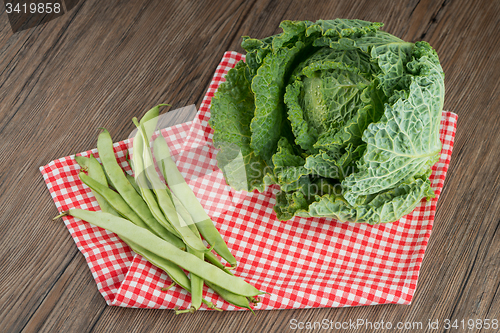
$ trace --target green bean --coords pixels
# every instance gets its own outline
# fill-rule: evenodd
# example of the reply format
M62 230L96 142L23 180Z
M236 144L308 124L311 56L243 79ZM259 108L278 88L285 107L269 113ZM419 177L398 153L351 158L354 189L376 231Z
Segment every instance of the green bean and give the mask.
M208 281L204 281L200 278L201 283L205 282L206 284L222 298L228 302L238 307L250 309L249 310L255 314L253 310L250 306L250 303L247 297L241 296L226 290L225 289L213 284ZM232 272L228 271L226 267L210 252L204 255L211 263L215 265L228 274L234 275ZM191 280L191 284L195 283L195 275L192 275ZM194 295L194 292L191 294Z
M155 172L151 147L148 140L155 131L160 104L146 113L138 124L136 118L134 122L138 128L138 135L134 139L134 156L138 161L126 159L136 175L133 177L124 173L114 157L113 144L109 133L105 130L99 135L98 148L104 170L95 158L74 157L89 174L80 173L82 180L90 187L101 207L102 212L93 212L78 210L71 210L65 213L80 218L116 233L137 253L153 264L166 272L174 282L192 294L192 304L190 309L176 311L176 313L191 312L199 308L202 302L210 308L218 310L212 303L203 299L203 286L204 282L224 299L233 305L251 310L249 299L254 300L256 295L263 293L230 272L210 250L217 245L216 251L235 268L236 262L217 230L178 171L172 160L167 158L173 164L175 172L173 176L163 175L173 184L181 183L181 190L175 189L174 193L163 183ZM211 248L207 249L201 240L198 227L192 219L206 216L212 228L207 228L209 234L215 232L220 240L211 243ZM183 198L179 198L187 188L195 200L195 211L191 212L192 205ZM172 165L157 158L159 168L163 174ZM116 189L119 194L106 187L108 183ZM184 272L181 267L190 272L190 280ZM184 253L185 245L177 236L181 237L188 246ZM221 251L221 241L227 252ZM169 154L168 145L163 141ZM154 144L156 153L157 139ZM133 219L132 223L125 218ZM189 205L190 211L185 208ZM214 266L203 260L211 262Z
M168 192L167 187L161 181L154 167L151 154L146 144L147 141L144 128L139 123L135 117L133 120L139 130L134 139L138 138L139 134L143 136L143 162L144 171L158 200L158 204L161 209L173 228L177 231L187 246L197 251L203 252L207 252L208 250L203 243L200 238L197 237L186 224L185 221L180 218ZM134 165L136 169L136 174L141 173L139 166L134 158Z
M102 211L116 214L116 213L145 228L149 229L148 227L140 218L126 203L117 193L109 189L106 189L107 181L105 174L99 162L91 154L91 158L87 158L80 156L76 156L78 162L80 161L88 171L88 176L84 176L82 181L88 186L90 187L100 205ZM185 248L184 243L179 238L172 235L164 234L166 240L171 242L174 245L180 248ZM121 212L117 212L113 207L112 204L121 209ZM133 178L131 179L127 177L132 185L136 183ZM92 181L94 180L104 186L101 186ZM103 193L106 197L105 199L99 192ZM111 205L108 200L112 202Z
M229 291L221 287L207 281L206 280L206 284L220 296L225 300L230 303L238 307L246 308L250 310L253 314L255 314L253 310L250 306L250 304L247 297L236 294Z
M114 190L116 191L116 187L113 185L112 181L106 172L106 178L108 183L108 187L109 187Z
M161 172L174 193L183 205L190 208L189 211L198 229L206 240L214 249L223 258L230 264L232 268L236 267L237 263L220 234L192 191L183 178L170 156L170 151L163 137L160 135L154 142L154 153ZM143 116L140 123L146 141L149 148L149 140L152 136L156 127L157 121L159 114L159 107L154 107ZM160 162L162 159L165 163L163 167ZM174 204L176 208L179 205L175 202Z
M108 186L107 179L101 165L95 157L91 153L90 157L76 156L74 157L83 170L87 171L89 177L95 180L101 184L107 187ZM121 215L97 192L91 188L91 191L94 195L100 207L103 212L106 212L119 216Z
M157 123L157 119L159 115L159 108L163 106L172 106L168 104L160 104L147 111L142 118L141 116L141 119L140 124L145 126L147 133L148 137L151 137L155 128ZM152 120L153 120L152 125L148 122Z
M133 162L129 159L127 157L127 161L132 172L134 172Z
M185 246L183 242L178 238L165 230L162 235L157 235L154 231L149 229L149 227L128 205L119 194L98 182L81 171L79 176L83 183L102 196L118 213L138 226L149 230L158 236L168 241L179 248L184 248Z
M130 168L133 174L134 170L133 167L132 162L129 157L129 151L131 150L127 150L126 155L126 159L127 163Z
M212 252L208 252L204 254L205 258L209 262L219 268L225 271L230 274L232 274L224 264L220 262L220 261Z
M191 275L192 303L193 308L196 310L201 306L201 302L203 291L204 280L200 277L194 274L190 273ZM201 241L201 237L198 232L192 220L184 206L180 205L181 206L176 206L178 209L179 215L184 218L188 226L191 230ZM189 247L187 247L188 252L198 257L199 259L204 260L204 253L192 249Z
M234 294L224 289L207 282L206 284L211 288L224 299L230 303L236 306L246 308L251 311L255 314L249 304L250 304L249 299L240 295ZM217 257L210 252L205 254L205 258L211 263L223 271L230 275L235 275L230 271L228 270L226 266L221 263ZM256 303L252 298L251 302L255 304Z
M79 172L79 179L93 191L98 194L102 196L111 206L114 209L123 217L129 220L135 224L141 227L145 228L149 227L144 222L128 205L119 194L109 188L91 177L83 172Z
M201 290L199 290L199 279L194 275L190 281L180 267L168 261L153 257L151 253L131 241L127 239L123 239L132 249L135 252L143 257L154 265L155 265L154 261L160 264L165 272L172 280L192 294L192 307L196 310L201 306L202 300L202 296L203 280L201 280ZM86 163L88 170L89 176L103 185L107 186L106 178L101 166L97 160L91 156ZM107 212L119 217L119 213L101 196L96 191L92 190L103 212ZM133 186L136 182L133 178L129 180ZM190 283L195 285L190 289L186 289L186 286L190 286ZM201 258L203 259L203 254L201 254ZM122 204L127 205L124 201Z
M198 229L208 243L213 247L216 252L230 264L233 269L237 264L236 260L229 250L226 244L210 218L177 168L175 162L171 159L169 147L161 135L154 140L154 152L157 162L164 177L171 189L177 196L183 205L191 207L189 211Z
M179 266L174 264L170 261L158 256L142 247L138 245L132 241L128 239L123 239L133 250L135 252L139 254L152 264L166 272L169 277L178 285L182 288L191 293L191 284L190 280L184 272ZM202 301L208 308L216 309L212 302L207 301L203 298Z
M88 176L105 186L108 186L105 174L100 164L96 158L92 155L90 155L88 166ZM92 190L100 206L102 211L105 212L110 213L116 216L121 216L106 200L106 199L96 192L97 191Z
M165 259L160 257L153 253L138 245L129 239L125 238L122 238L123 241L132 248L132 250L143 257L152 264L157 267L163 270L172 280L176 284L187 291L192 294L191 281L180 267ZM213 303L203 299L200 300L209 308L221 311L217 308L216 308Z
M134 177L128 174L126 174L126 178L128 179L130 183L134 188L138 194L141 194L140 189L135 180Z
M75 159L76 161L79 165L81 169L88 170L88 163L89 159L90 158L79 155L75 155Z
M204 282L203 278L199 277L199 276L192 273L190 273L191 275L191 290L192 302L192 306L194 310L198 310L201 305L203 292L203 286ZM202 260L204 256L202 252L196 251L188 247L187 249L189 254L190 253L194 255L198 258Z
M238 295L252 297L263 293L240 278L228 274L216 267L204 261L189 253L180 250L168 242L160 238L143 228L139 227L127 220L108 213L82 210L80 209L71 209L64 214L73 216L110 231L123 238L129 239L138 245L155 254L176 264L190 272L201 277L203 279Z
M101 165L97 159L91 154L88 161L87 170L88 172L90 177L94 179L103 185L108 186L107 180L104 172Z
M99 135L97 143L97 146L101 161L105 172L108 176L116 190L117 190L125 201L135 212L149 227L149 228L162 237L170 237L171 235L154 217L146 204L142 198L136 191L127 179L117 161L114 154L113 147L113 143L110 135L108 131L104 129Z
M146 203L151 212L151 213L162 226L173 234L182 238L178 231L173 227L165 217L157 202L157 201L147 182L146 176L144 170L144 164L142 159L145 143L144 145L143 137L139 131L134 137L133 146L133 153L132 157L135 168L134 176L135 182L139 188L139 192Z

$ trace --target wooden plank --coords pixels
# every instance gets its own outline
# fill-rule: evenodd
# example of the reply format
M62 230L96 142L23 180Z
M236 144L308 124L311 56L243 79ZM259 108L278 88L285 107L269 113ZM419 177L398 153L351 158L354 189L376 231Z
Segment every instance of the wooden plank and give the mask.
M53 286L44 298L37 310L32 316L26 326L23 327L23 332L75 332L90 331L100 316L106 304L101 294L97 291L97 287L95 281L89 273L89 269L82 255L78 252L75 257L65 269L55 282Z

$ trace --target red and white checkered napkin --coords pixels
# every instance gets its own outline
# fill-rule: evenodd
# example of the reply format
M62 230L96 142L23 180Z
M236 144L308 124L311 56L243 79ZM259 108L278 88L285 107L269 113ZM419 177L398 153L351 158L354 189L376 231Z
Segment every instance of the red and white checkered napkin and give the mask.
M364 224L342 223L332 219L320 218L295 218L286 222L278 221L273 211L275 187L264 193L236 193L227 185L221 172L217 167L211 142L212 132L208 125L210 100L224 76L244 56L234 52L227 52L218 66L209 89L193 122L178 125L163 130L179 168L216 225L239 264L235 273L261 290L269 292L255 309L274 309L353 306L392 303L409 304L415 291L419 271L433 223L437 201L442 189L450 160L458 115L443 111L440 134L443 145L441 160L433 167L431 182L437 196L432 201L423 201L413 212L395 223L372 226ZM79 249L85 257L100 291L109 305L148 308L187 308L190 303L190 296L177 286L164 293L160 289L172 283L167 275L133 252L114 234L71 217L65 217L64 220ZM98 210L98 204L90 191L78 178L78 166L73 157L64 157L40 168L52 196L59 211L74 208ZM125 170L129 170L125 160L128 140L115 144L115 153ZM236 310L205 287L205 298L225 310Z

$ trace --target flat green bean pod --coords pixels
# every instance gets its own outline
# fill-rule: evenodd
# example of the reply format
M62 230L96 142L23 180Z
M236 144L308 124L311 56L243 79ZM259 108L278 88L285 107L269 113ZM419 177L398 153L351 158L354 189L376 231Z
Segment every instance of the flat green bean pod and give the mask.
M139 185L139 189L146 203L157 220L167 228L171 228L177 231L178 229L173 227L169 221L164 216L160 206L156 200L148 186L144 168L144 163L143 158L144 154L148 154L147 150L148 148L144 140L143 133L139 127L144 126L140 124L135 124L138 125L138 131L134 138L133 145L133 164L135 165L136 171L134 174L136 181ZM196 275L191 273L191 289L192 303L191 310L196 311L201 305L202 301L204 280ZM187 251L192 254L203 260L204 258L203 252L198 251L192 247L187 241ZM152 110L148 111L141 121L147 121L150 117L150 116L155 114L159 107L157 107ZM198 244L203 251L208 253L198 234L199 241ZM184 233L177 232L176 234L182 237ZM162 200L160 192L159 200Z
M200 277L194 274L190 273L191 274L192 298L192 305L195 310L197 310L201 304L201 302L203 291L204 280ZM195 235L201 240L201 236L199 235L198 231L185 207L181 205L179 206L175 205L179 210L179 215L184 218L188 226ZM188 247L187 251L192 254L196 256L201 260L204 260L204 253L192 249ZM209 251L205 253L209 253Z
M160 170L171 189L173 193L168 193L171 198L177 196L179 202L174 202L175 209L180 206L189 207L189 213L196 224L196 227L213 249L230 264L233 269L237 267L237 261L231 253L222 237L205 211L191 189L187 184L170 157L170 151L167 144L161 135L153 142L154 150L154 154ZM149 140L154 133L159 115L159 105L151 109L142 117L139 125L136 124L138 131L142 130L143 134L143 140L149 149L151 148ZM148 175L156 179L156 175Z
M86 185L94 192L98 194L108 202L111 206L114 209L123 217L131 221L135 224L141 227L146 228L148 227L144 222L128 205L119 194L109 188L93 178L83 172L80 172L79 175L80 180Z
M182 238L180 234L165 217L148 183L144 170L144 165L142 157L145 145L142 134L138 131L133 140L133 152L132 159L134 166L135 164L134 178L140 194L146 203L152 214L161 225L173 234ZM203 245L202 248L206 248Z
M158 201L158 205L169 222L171 226L175 229L184 241L187 246L197 251L203 252L207 252L208 250L200 238L195 235L179 215L173 202L166 186L160 179L154 168L151 152L146 144L146 136L144 128L138 122L134 117L134 122L139 130L134 138L135 141L142 134L143 150L143 170L139 170L138 159L135 159L136 153L133 154L134 161L134 165L136 169L135 174L144 173L149 181Z
M160 257L153 253L138 245L132 241L126 238L122 238L123 241L132 248L133 251L137 253L143 257L152 264L157 267L161 269L177 284L182 288L192 294L191 281L180 267L172 262ZM220 311L220 309L216 308L213 303L208 301L204 299L200 299L208 308L218 310Z
M104 185L108 186L107 180L104 172L98 160L92 155L89 157L88 168L88 176L94 179ZM102 211L105 212L110 213L116 216L120 216L120 214L108 203L106 199L96 192L97 191L92 190L100 206Z
M204 261L189 253L182 251L168 242L158 237L146 229L139 227L127 220L108 213L82 210L80 209L70 209L69 211L62 213L79 218L100 227L115 233L120 237L129 239L133 242L151 252L178 265L190 272L202 278L235 294L248 297L256 296L263 293L240 278L228 274L222 270Z
M208 286L213 290L221 297L228 302L238 307L245 308L249 309L251 312L255 314L253 310L250 306L250 303L247 297L242 296L231 292L221 287L207 281L206 282L207 286Z
M88 169L88 165L89 157L85 157L80 155L75 155L75 159L78 164L79 164L80 168L86 170Z
M207 242L213 247L216 252L230 264L233 269L237 266L237 262L235 258L231 253L222 237L216 228L208 215L179 171L175 163L171 158L169 148L163 137L160 134L153 143L155 157L157 162L164 177L172 191L179 199L184 206L190 206L189 212L196 226Z
M83 183L90 187L94 191L103 197L113 209L115 209L118 213L138 226L149 230L157 235L128 205L119 194L110 189L84 173L80 172L79 176ZM179 248L185 248L184 243L179 238L165 230L159 236Z
M126 176L130 183L134 188L138 194L141 194L140 189L135 180L134 177L128 174L126 174Z
M149 227L149 228L162 237L168 232L154 217L141 196L136 191L130 183L116 160L113 149L113 143L110 135L108 131L104 129L98 136L97 147L104 170L114 187L120 194L124 200L134 211Z

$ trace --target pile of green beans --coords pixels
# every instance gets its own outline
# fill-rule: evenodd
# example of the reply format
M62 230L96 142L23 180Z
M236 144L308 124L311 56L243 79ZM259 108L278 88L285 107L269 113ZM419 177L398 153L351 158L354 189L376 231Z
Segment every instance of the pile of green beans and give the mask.
M264 293L235 275L229 270L236 268L237 263L220 234L188 186L170 157L167 142L154 141L155 153L151 151L152 145L150 141L154 133L161 104L151 109L143 117L140 122L133 118L138 130L133 142L133 157L129 162L134 172L134 177L125 173L115 158L112 139L108 131L104 129L98 136L97 147L101 163L94 157L74 156L81 169L79 174L80 180L90 188L99 204L102 211L89 211L78 209L71 209L62 213L55 218L68 215L81 219L115 233L135 252L166 273L174 283L170 286L161 290L167 291L172 285L177 285L189 292L192 298L190 307L182 310L176 309L176 313L194 312L203 304L212 309L221 310L203 298L203 289L204 283L225 300L238 307L246 308L253 312L251 305L260 301L258 295ZM164 183L154 169L148 166L154 165L154 155L166 183ZM211 250L218 253L230 266L225 266ZM172 180L176 182L174 187L167 186ZM203 243L201 235L209 245L209 248ZM156 152L162 152L162 158Z

